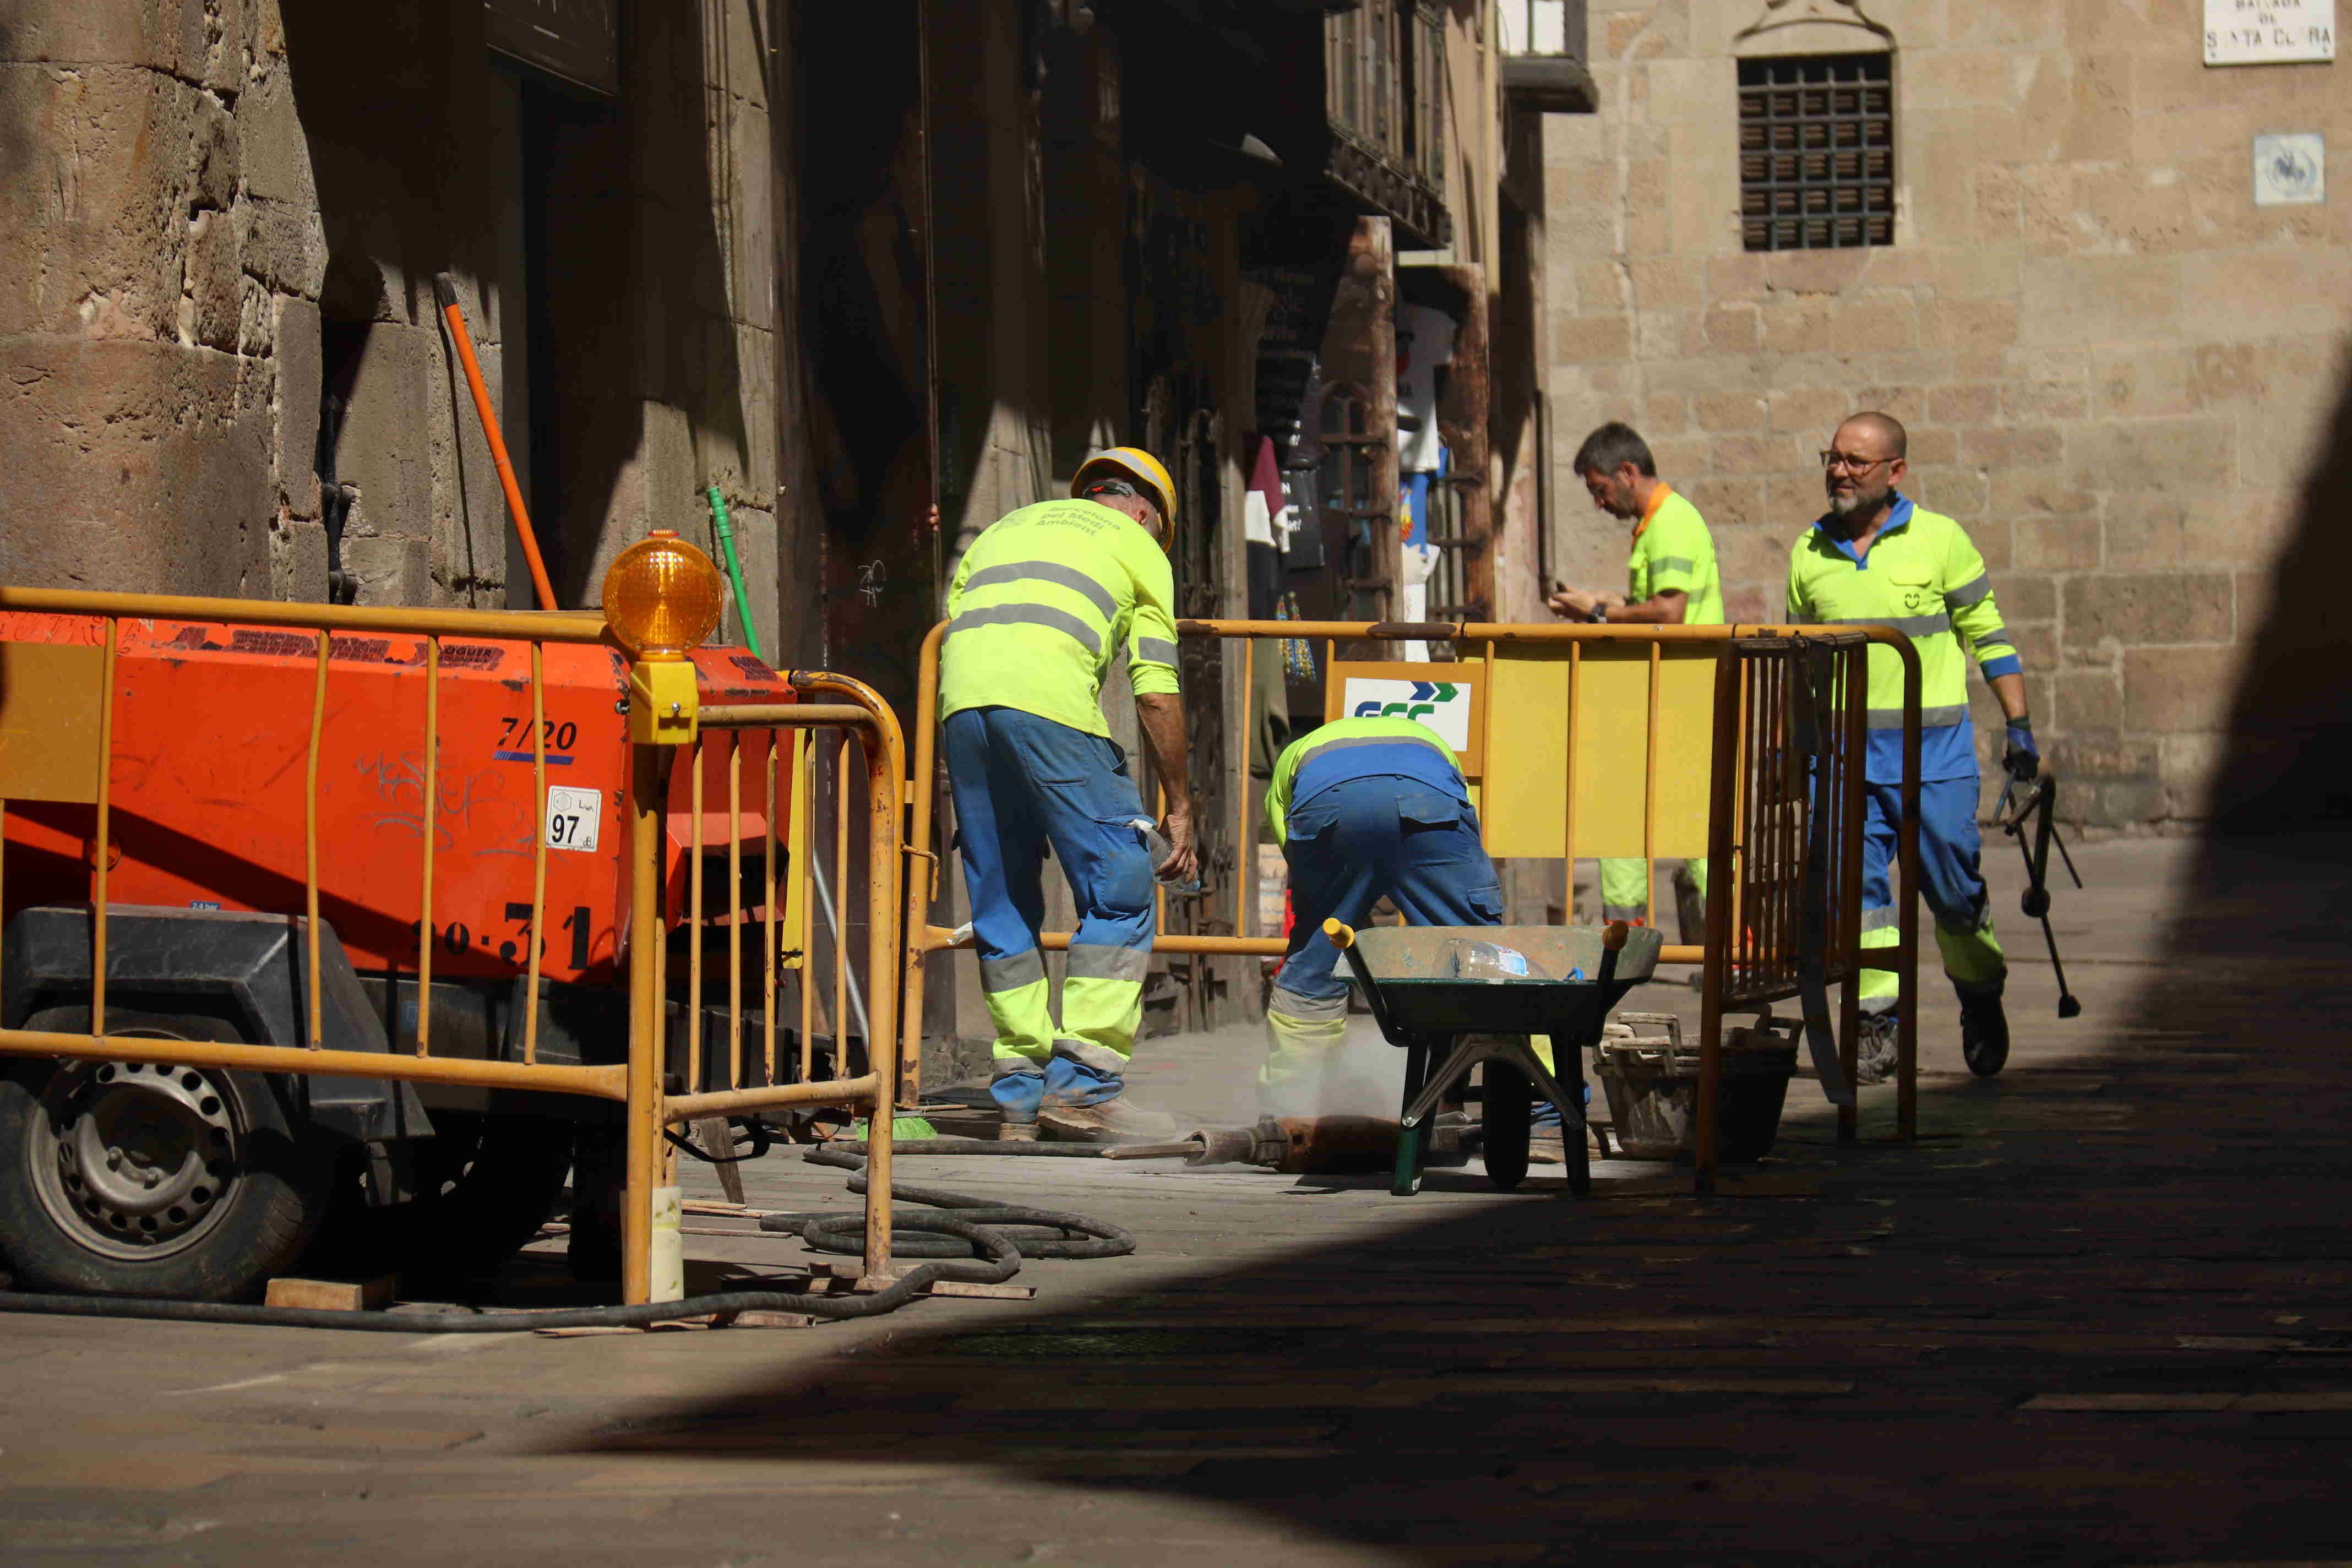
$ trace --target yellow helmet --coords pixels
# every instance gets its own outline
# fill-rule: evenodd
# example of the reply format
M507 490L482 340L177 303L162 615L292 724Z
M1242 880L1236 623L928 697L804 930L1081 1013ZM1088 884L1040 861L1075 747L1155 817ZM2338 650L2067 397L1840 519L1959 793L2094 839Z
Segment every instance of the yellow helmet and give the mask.
M1122 447L1108 449L1084 460L1073 479L1069 494L1074 498L1081 497L1087 485L1093 479L1109 473L1131 480L1159 510L1165 524L1161 542L1163 548L1172 550L1176 519L1173 480L1160 462L1140 447Z

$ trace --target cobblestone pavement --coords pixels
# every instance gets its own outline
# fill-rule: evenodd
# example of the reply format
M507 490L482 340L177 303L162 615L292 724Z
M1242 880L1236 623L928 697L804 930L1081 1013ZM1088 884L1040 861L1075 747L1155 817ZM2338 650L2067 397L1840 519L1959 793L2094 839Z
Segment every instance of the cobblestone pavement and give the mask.
M869 1324L598 1338L425 1338L11 1318L0 1343L0 1542L9 1562L317 1562L330 1557L581 1563L1828 1562L2254 1563L2352 1558L2352 1301L2347 1295L2347 949L2343 845L2138 842L2081 852L2089 893L2061 896L2060 929L2084 1016L2059 1024L2050 973L1997 856L2019 1048L2004 1076L1979 1082L1960 1070L1949 996L1932 987L1919 1145L1891 1144L1891 1090L1866 1099L1864 1143L1840 1149L1814 1089L1798 1083L1776 1154L1701 1205L1671 1167L1608 1162L1585 1205L1558 1197L1556 1178L1496 1195L1474 1171L1435 1173L1420 1197L1392 1200L1379 1182L1068 1162L922 1162L909 1178L1096 1213L1139 1234L1135 1258L1031 1265L1034 1303L930 1300ZM1254 1039L1238 1032L1152 1044L1137 1092L1206 1120L1244 1111ZM836 1206L840 1173L772 1159L747 1168L755 1205ZM744 1264L788 1273L797 1242L695 1236L698 1285ZM1633 1005L1692 1001L1656 985Z

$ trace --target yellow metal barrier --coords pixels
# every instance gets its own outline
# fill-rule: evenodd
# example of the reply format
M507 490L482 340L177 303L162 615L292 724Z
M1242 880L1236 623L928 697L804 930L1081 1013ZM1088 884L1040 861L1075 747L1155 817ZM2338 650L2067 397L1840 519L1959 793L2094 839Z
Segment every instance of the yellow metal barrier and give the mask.
M642 664L631 668L631 692L685 693L645 727L667 743L629 742L625 860L631 898L625 936L629 1022L625 1061L606 1066L539 1061L541 934L547 910L549 761L544 650L554 645L613 645L602 616L338 607L258 601L0 588L0 611L96 619L94 778L86 795L72 782L39 798L85 801L96 806L90 853L90 1016L88 1034L0 1029L0 1055L151 1063L268 1073L342 1076L585 1096L625 1105L626 1179L622 1215L623 1295L632 1304L677 1295L677 1258L656 1258L656 1207L667 1193L675 1214L675 1158L663 1135L667 1126L702 1117L796 1105L843 1105L887 1121L898 1081L898 821L905 753L895 715L868 687L825 672L792 672L796 691L838 700L701 710L699 730L722 732L727 745L730 1047L717 1086L706 1087L701 1058L702 767L708 741L696 731L693 679ZM330 671L341 634L379 633L420 638L424 676L415 1036L414 1053L327 1049L323 1043L320 942L307 937L305 1045L161 1039L108 1033L108 945L115 773L135 763L116 742L117 656L127 623L160 620L281 629L313 642L304 776L302 914L307 933L322 930L319 762L329 715ZM432 1013L444 642L455 638L528 646L533 823L523 1017L520 1061L434 1054ZM817 730L857 734L865 755L869 824L867 993L873 999L865 1072L814 1083L808 1007L814 989L804 925L813 857L795 856L800 935L774 899L780 737L792 736L794 839L803 840L814 795L803 765ZM667 1092L665 939L677 923L665 898L667 788L673 761L688 752L695 801L689 837L689 1093ZM764 972L766 1047L758 1074L748 1073L741 1048L743 900L740 763L744 736L766 731L767 894L757 920ZM780 965L801 967L803 1024L797 1082L781 1082L775 1041ZM888 1139L873 1140L866 1247L868 1276L889 1274ZM26 665L81 670L78 649L29 643ZM835 1005L835 1065L845 1061L847 1027ZM836 889L845 882L846 830L836 847ZM835 945L836 996L849 962ZM0 844L5 844L6 801L0 801Z
M1483 837L1491 855L1566 859L1571 899L1575 859L1608 856L1712 859L1707 942L1664 946L1661 960L1704 967L1700 1187L1712 1185L1722 1012L1796 993L1801 933L1794 890L1803 858L1792 836L1808 793L1790 781L1787 751L1799 686L1781 666L1802 642L1836 660L1830 707L1812 720L1832 729L1828 794L1837 827L1835 915L1824 960L1833 983L1864 963L1895 968L1901 977L1898 1132L1916 1135L1916 874L1921 668L1908 637L1890 627L1432 624L1183 620L1179 635L1242 640L1244 672L1237 734L1251 734L1254 642L1303 637L1321 644L1328 721L1372 705L1427 721L1451 742L1480 803ZM1905 768L1897 871L1898 944L1862 954L1858 949L1864 663L1869 645L1891 649L1905 671ZM900 1053L916 1082L927 954L965 944L929 918L940 884L933 841L940 625L925 639L919 667L909 851L931 859L929 876L909 877L906 921L909 940ZM1233 750L1226 783L1237 816L1231 935L1167 931L1163 917L1155 952L1281 956L1284 938L1247 936L1256 832L1246 743ZM1457 659L1419 663L1339 658L1342 645L1391 645L1409 641L1448 642ZM1847 985L1842 1037L1849 1082L1854 1064L1856 987ZM1066 950L1069 932L1046 932L1042 947ZM1443 703L1412 689L1422 685L1451 688ZM1854 1136L1853 1111L1841 1110L1842 1136Z

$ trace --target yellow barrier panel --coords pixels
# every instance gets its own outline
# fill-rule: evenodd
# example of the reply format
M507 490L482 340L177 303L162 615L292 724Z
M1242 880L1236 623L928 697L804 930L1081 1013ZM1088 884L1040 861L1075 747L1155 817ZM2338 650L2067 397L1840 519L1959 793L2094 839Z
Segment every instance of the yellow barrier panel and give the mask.
M1312 640L1321 645L1327 720L1363 712L1403 715L1429 724L1454 746L1479 805L1485 845L1493 856L1570 860L1591 858L1713 858L1707 942L1664 947L1661 962L1703 964L1712 1022L1730 1005L1792 994L1800 934L1787 825L1756 806L1785 747L1792 689L1786 676L1730 666L1734 647L1798 637L1835 645L1859 664L1863 642L1893 649L1904 667L1907 716L1897 861L1898 944L1861 956L1853 951L1862 802L1851 770L1842 772L1835 821L1847 850L1835 863L1839 905L1828 937L1837 966L1866 962L1896 969L1902 980L1898 1133L1916 1135L1916 858L1920 669L1909 639L1891 627L1542 626L1184 620L1179 637ZM928 954L971 944L928 919L939 886L935 861L930 878L910 878L901 1055L915 1083ZM931 857L939 664L944 625L933 627L920 655L909 853ZM1166 931L1153 942L1155 952L1280 956L1289 945L1283 938ZM1454 661L1339 660L1339 644L1448 641L1465 657ZM1256 815L1238 808L1233 930L1247 931ZM1696 1171L1702 1189L1713 1183L1713 1087L1707 1088L1708 1135ZM1247 800L1247 746L1238 748L1228 786ZM1250 734L1253 683L1243 680L1238 734ZM1042 949L1066 950L1069 932L1043 932ZM1848 985L1846 1066L1852 1077L1853 1019ZM1839 700L1850 706L1862 677L1853 674ZM1847 735L1844 758L1859 757L1859 743Z

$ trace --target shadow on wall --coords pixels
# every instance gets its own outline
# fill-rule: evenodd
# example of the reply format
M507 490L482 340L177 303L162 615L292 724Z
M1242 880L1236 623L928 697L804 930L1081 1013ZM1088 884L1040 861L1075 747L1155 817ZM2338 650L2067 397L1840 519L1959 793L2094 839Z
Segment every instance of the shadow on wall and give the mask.
M505 300L504 336L528 340L530 449L517 453L559 598L566 606L595 603L603 557L651 525L695 530L700 505L690 484L751 469L742 403L746 382L735 318L741 310L728 244L749 256L767 237L727 232L744 216L713 182L708 81L764 68L731 60L725 29L706 37L704 6L633 6L622 54L622 96L610 103L524 79L519 137L494 134L489 105L499 65L484 43L478 8L354 8L320 0L285 0L288 53L329 255L320 309L326 323L346 323L354 363L323 367L353 387L336 458L340 478L362 482L366 531L409 541L404 589L450 594L504 576L506 518L468 395L440 327L431 280L443 270L474 280L499 277L498 226L519 221L523 236L522 308ZM478 339L489 325L469 292L467 314ZM499 210L503 191L520 191L520 213ZM674 480L677 493L642 494L633 488ZM654 450L673 430L692 450ZM469 528L441 514L451 504L472 512Z
M797 239L803 289L799 321L810 392L807 403L823 523L821 548L825 658L853 668L910 721L917 681L914 656L942 605L940 542L927 517L933 496L926 268L937 240L925 235L920 29L917 7L904 0L856 6L795 6L791 50L799 66L794 96L804 222Z
M2346 584L2352 580L2352 339L2343 346L2344 378L2332 418L2303 489L2298 518L2261 597L2267 616L2248 643L2228 721L2226 748L2210 783L2206 816L2221 833L2265 833L2317 827L2352 832L2352 769L2347 766L2347 748L2352 748L2352 679L2347 679L2346 655L2352 650L2352 623L2344 613ZM2241 619L2248 614L2248 582L2241 580L2238 602Z

